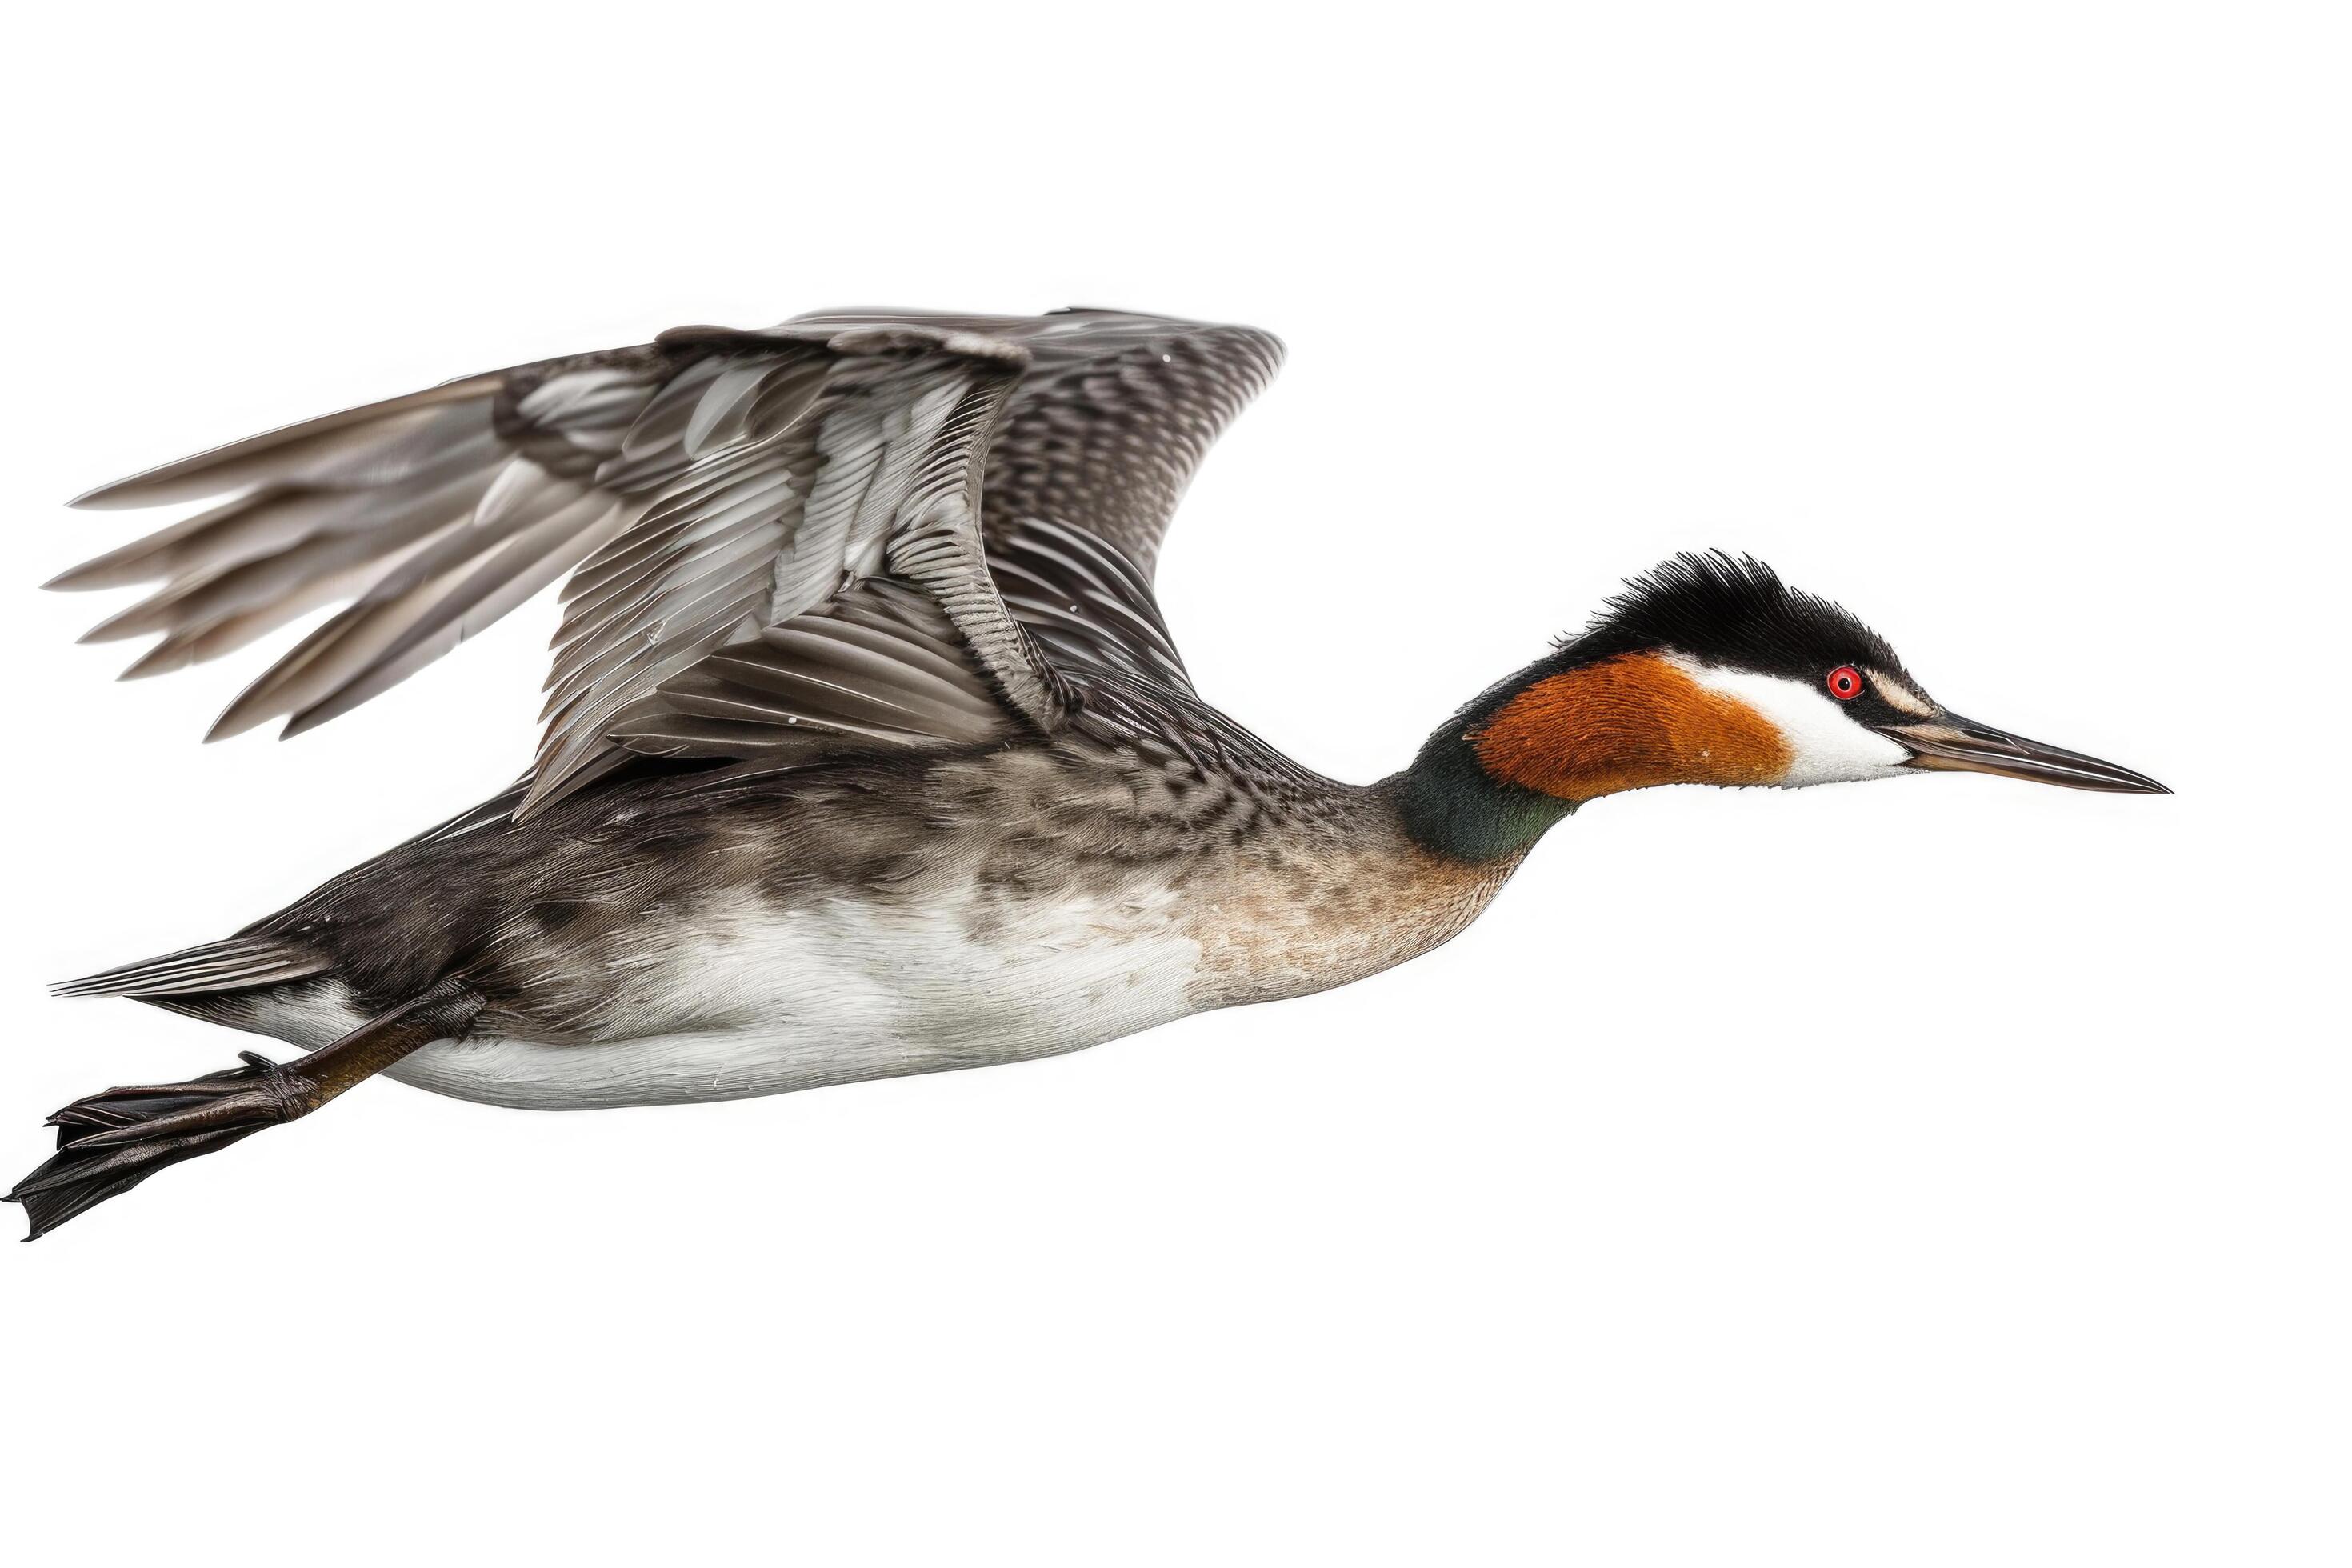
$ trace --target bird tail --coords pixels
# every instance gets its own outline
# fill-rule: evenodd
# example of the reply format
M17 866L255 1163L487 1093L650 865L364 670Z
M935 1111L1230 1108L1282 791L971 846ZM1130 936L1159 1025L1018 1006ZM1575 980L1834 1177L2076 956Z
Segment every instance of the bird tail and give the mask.
M225 939L57 984L52 993L59 996L122 996L164 1001L264 987L318 975L334 967L329 957L283 939L248 933Z

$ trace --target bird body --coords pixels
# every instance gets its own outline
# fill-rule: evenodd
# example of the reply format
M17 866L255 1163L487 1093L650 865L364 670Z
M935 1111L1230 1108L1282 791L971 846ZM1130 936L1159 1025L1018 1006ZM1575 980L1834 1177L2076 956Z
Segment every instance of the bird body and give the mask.
M208 994L173 1005L313 1050L458 969L486 1000L466 1039L430 1043L386 1071L396 1079L467 1099L541 1109L725 1100L1062 1053L1217 1007L1307 994L1371 974L1444 942L1479 910L1518 861L1469 865L1422 850L1404 831L1392 789L1325 782L1286 802L1255 801L1220 779L1177 778L1131 749L1078 744L965 753L887 767L811 768L717 790L672 773L582 795L520 824L502 816L380 856L247 931L321 972L271 986Z
M1443 943L1480 913L1548 828L1595 798L1665 784L1792 786L1962 768L2110 791L2160 792L2144 775L1957 718L1925 694L1882 638L1751 561L1685 554L1635 581L1591 623L1442 722L1406 769L1370 786L1322 778L1250 733L1196 693L1153 595L1150 571L1175 501L1218 433L1274 373L1280 345L1257 331L1097 310L1015 318L863 311L805 317L761 332L688 328L643 345L499 371L235 444L82 497L95 506L230 499L67 574L54 587L163 584L92 636L161 635L130 673L149 674L228 652L319 603L351 599L230 705L216 736L283 714L289 735L349 711L561 577L564 606L537 760L508 793L368 862L232 937L68 984L68 994L126 995L300 1047L300 1058L89 1096L57 1112L58 1151L14 1190L39 1235L164 1168L307 1113L375 1074L503 1106L581 1108L727 1099L1056 1055L1210 1009L1302 994L1363 978Z

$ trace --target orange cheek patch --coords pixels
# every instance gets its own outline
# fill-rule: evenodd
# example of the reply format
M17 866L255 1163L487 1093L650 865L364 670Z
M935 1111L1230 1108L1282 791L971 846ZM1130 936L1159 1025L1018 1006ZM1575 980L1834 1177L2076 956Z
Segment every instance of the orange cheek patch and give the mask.
M1650 656L1632 654L1547 678L1514 697L1471 741L1479 762L1493 777L1576 804L1624 790L1676 783L1761 785L1783 777L1792 759L1777 726L1738 700L1705 689L1676 666Z

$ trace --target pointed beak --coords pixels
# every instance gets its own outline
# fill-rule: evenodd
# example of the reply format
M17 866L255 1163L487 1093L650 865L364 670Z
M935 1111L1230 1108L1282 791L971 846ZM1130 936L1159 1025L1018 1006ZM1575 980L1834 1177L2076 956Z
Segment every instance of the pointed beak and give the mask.
M1914 752L1906 765L1926 770L1976 772L2086 790L2116 793L2170 794L2168 788L2148 776L2084 754L2032 741L1956 715L1945 714L1936 719L1883 726L1882 732Z

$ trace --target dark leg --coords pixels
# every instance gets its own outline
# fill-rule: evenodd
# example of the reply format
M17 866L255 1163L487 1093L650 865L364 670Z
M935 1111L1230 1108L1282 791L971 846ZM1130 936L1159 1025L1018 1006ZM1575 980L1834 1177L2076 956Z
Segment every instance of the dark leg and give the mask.
M242 1067L185 1082L115 1089L75 1101L48 1119L58 1129L58 1152L17 1184L5 1200L26 1205L32 1240L169 1165L215 1152L268 1127L301 1117L425 1044L460 1033L480 1009L480 998L457 983L446 984L373 1019L330 1045L281 1066L247 1051Z

